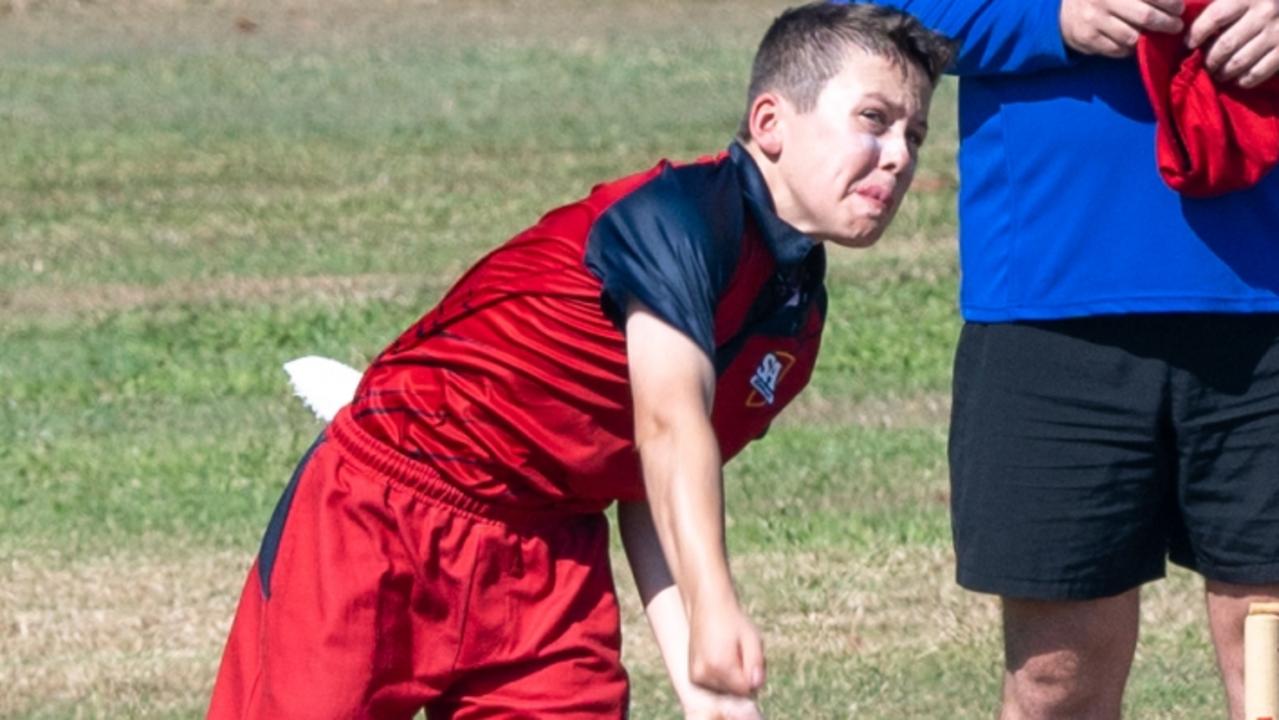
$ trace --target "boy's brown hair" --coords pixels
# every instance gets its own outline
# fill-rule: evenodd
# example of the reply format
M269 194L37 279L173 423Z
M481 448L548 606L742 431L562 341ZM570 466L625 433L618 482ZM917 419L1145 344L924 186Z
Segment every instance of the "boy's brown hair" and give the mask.
M867 4L838 4L826 2L814 2L788 9L775 19L762 40L755 56L748 93L747 108L764 92L773 91L785 97L801 112L811 111L827 82L841 70L851 47L889 59L904 69L915 67L935 86L941 74L950 66L956 47L952 40L927 28L911 15L891 8ZM744 117L738 131L739 138L749 139L748 117Z

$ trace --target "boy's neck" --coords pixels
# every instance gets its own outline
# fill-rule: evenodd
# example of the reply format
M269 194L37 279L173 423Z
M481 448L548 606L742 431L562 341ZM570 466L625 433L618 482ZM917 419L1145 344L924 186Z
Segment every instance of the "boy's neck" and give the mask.
M778 217L801 231L806 230L796 222L797 215L794 198L783 179L777 165L758 145L753 139L737 140L752 158L762 177L772 200L775 212Z

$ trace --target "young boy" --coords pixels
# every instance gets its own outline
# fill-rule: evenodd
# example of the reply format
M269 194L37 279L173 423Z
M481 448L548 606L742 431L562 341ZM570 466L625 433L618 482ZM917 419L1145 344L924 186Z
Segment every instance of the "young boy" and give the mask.
M825 313L823 240L854 248L873 245L892 218L913 176L934 83L949 58L950 43L899 12L875 7L812 4L786 11L770 28L755 58L747 113L728 151L684 166L667 164L596 188L581 201L557 209L477 263L431 311L380 354L364 375L356 395L305 455L276 510L242 596L208 713L212 718L407 718L423 707L431 718L514 717L596 718L625 717L628 700L603 509L617 500L620 531L650 622L680 701L689 717L756 717L753 695L765 682L761 637L738 603L725 554L721 465L759 435L810 379Z

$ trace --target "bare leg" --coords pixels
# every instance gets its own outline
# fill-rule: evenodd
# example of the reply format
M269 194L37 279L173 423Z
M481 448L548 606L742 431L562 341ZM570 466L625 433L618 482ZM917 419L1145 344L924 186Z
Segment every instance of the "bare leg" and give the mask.
M1206 601L1210 628L1231 720L1242 720L1244 716L1243 659L1243 627L1249 604L1253 602L1279 602L1279 584L1263 585L1241 585L1212 581L1206 581Z
M1139 588L1112 597L1086 601L1045 601L1004 599L1005 672L1000 720L1048 720L1058 718L1074 720L1112 720L1120 717L1123 693L1136 645L1139 619Z

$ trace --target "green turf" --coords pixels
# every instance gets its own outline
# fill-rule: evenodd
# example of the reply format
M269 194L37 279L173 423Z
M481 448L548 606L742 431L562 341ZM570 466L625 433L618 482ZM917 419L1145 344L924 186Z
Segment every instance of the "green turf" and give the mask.
M0 4L0 493L0 569L0 718L197 717L202 711L234 593L279 492L319 425L289 394L280 363L313 352L360 365L418 316L466 264L558 203L580 196L595 182L648 167L660 157L688 159L724 148L736 126L751 48L778 5L757 0L730 3L456 2L209 3L132 0L114 4L33 1L22 15ZM774 718L990 717L998 688L999 641L988 601L955 590L949 573L944 407L955 335L954 86L940 88L916 191L880 248L831 252L829 325L809 396L728 468L729 539L745 596L772 649L766 708ZM1137 717L1199 718L1219 706L1206 643L1195 622L1196 588L1184 577L1158 601L1173 618L1144 637L1128 703ZM632 596L624 598L636 719L676 716ZM145 642L144 628L176 614L186 642ZM154 589L133 605L130 571L155 567ZM137 623L115 633L104 608L119 606ZM4 585L42 573L50 587ZM209 586L197 602L173 589ZM107 628L85 639L67 628ZM199 575L217 558L218 578Z

